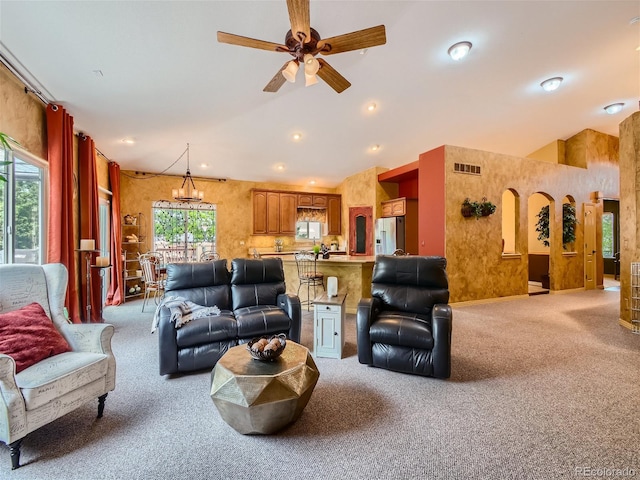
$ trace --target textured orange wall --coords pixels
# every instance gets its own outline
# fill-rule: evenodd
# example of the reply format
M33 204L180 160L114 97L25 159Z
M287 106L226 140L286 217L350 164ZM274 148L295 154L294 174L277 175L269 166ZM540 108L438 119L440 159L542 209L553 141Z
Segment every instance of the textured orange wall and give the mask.
M592 135L584 150L591 152L586 158L587 169L451 146L445 146L446 216L446 253L452 301L463 301L523 294L527 293L528 262L527 201L532 193L543 192L553 198L552 245L550 251L551 289L558 290L584 287L583 231L580 223L577 229L576 254L568 254L563 251L561 243L553 238L562 238L561 201L568 194L575 199L579 220L583 214L583 204L591 202L592 192L599 191L607 198L618 198L619 192L618 155L616 138L604 134ZM516 247L521 256L502 256L502 194L509 187L519 194L520 213ZM474 201L485 197L497 205L496 214L478 219L462 217L460 211L462 202L467 197ZM454 173L454 163L478 164L482 170L481 176ZM602 273L599 269L599 284L602 284ZM595 206L602 210L602 202Z
M418 207L419 215L419 255L432 255L445 256L445 250L445 147L443 146L419 155L419 203Z
M24 93L24 86L4 65L0 64L0 131L7 134L17 140L25 150L47 161L47 146L45 106L35 95Z

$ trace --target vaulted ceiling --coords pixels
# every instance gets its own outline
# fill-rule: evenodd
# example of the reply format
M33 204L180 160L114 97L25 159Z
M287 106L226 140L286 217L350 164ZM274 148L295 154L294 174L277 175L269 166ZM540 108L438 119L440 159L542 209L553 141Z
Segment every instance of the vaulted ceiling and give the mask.
M565 139L588 127L615 136L620 122L638 109L640 89L640 1L429 1L373 0L343 1L311 0L311 25L325 38L381 24L386 25L386 45L325 57L353 85L339 95L323 82L305 88L303 80L284 84L276 94L261 91L288 58L287 54L217 43L217 30L282 44L290 25L285 0L235 1L0 1L0 51L37 84L47 99L64 105L74 117L76 129L91 136L102 153L125 169L183 175L187 157L179 160L188 142L193 176L276 182L304 185L314 179L319 186L334 186L348 176L372 166L396 167L416 160L419 154L446 143L523 157L556 139ZM449 47L460 40L474 44L468 57L457 63L446 54ZM545 93L539 83L556 75L565 79L558 90ZM622 112L608 116L602 108L617 101L625 103ZM366 109L371 102L377 105L372 113Z

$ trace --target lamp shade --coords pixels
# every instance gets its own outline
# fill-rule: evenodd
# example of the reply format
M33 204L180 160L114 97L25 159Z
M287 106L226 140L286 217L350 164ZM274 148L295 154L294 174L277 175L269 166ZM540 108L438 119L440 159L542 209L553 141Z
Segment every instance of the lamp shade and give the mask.
M282 74L288 82L294 83L295 81L295 77L299 68L299 66L297 62L292 60L288 64L286 68L282 71Z
M304 66L305 74L310 75L315 75L319 69L320 65L318 60L310 54L305 54L303 58L304 60Z
M318 80L315 74L310 75L306 73L305 74L305 85L306 87L317 84L318 82Z

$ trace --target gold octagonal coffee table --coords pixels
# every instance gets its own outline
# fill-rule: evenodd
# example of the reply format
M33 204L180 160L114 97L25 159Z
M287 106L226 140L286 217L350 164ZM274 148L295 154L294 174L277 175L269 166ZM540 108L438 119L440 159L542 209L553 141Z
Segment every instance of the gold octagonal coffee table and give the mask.
M219 359L211 374L211 397L224 421L241 434L268 434L273 433L298 419L308 402L319 377L319 371L308 349L292 341L288 340L282 355L272 362L265 362L253 359L244 345L233 347Z

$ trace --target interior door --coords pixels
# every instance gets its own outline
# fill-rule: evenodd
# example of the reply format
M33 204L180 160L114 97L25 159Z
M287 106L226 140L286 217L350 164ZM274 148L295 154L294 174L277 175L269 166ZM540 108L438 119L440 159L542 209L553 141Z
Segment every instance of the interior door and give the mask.
M373 255L373 207L370 206L366 207L349 207L349 255L362 255L369 256Z
M594 204L584 204L584 240L585 246L584 250L585 288L588 289L596 289L596 255L597 251L596 240L596 210Z

